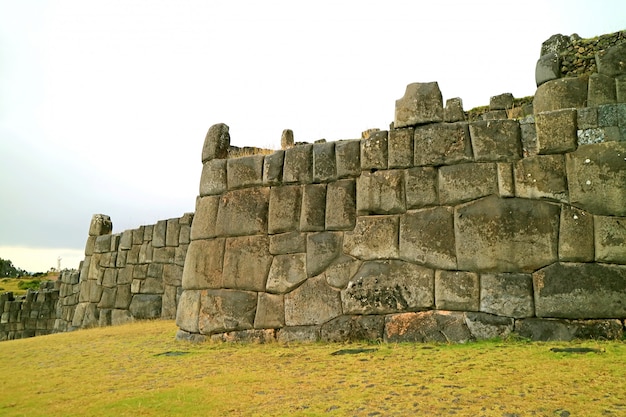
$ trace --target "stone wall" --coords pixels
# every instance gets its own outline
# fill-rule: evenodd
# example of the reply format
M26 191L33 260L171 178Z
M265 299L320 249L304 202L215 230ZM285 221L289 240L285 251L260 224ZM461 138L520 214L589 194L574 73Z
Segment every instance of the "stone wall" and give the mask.
M178 338L196 340L327 340L380 339L388 341L462 341L506 336L514 332L530 339L571 339L577 337L622 338L626 305L626 87L623 70L599 75L607 84L600 94L591 76L546 80L537 90L531 116L509 119L506 102L511 95L494 96L488 120L466 122L460 99L448 100L444 109L438 83L417 83L409 85L404 96L396 102L395 119L389 131L368 131L367 139L293 145L293 138L275 153L228 159L229 127L221 123L210 128L202 152L203 172L182 280L183 291L177 313ZM604 62L599 68L617 67Z
M59 297L59 285L51 281L42 283L41 288L37 291L28 290L25 296L15 298L11 292L0 293L0 341L17 339L37 336L49 334L55 332L54 327L57 316L57 308Z

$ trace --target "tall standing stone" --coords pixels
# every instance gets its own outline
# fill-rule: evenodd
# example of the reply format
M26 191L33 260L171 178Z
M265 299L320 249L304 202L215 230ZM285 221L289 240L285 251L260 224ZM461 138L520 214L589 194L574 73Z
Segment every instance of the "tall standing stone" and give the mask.
M209 160L216 159L223 159L227 158L230 145L229 127L226 124L220 123L210 127L205 138L205 140L202 152L202 161L203 163Z

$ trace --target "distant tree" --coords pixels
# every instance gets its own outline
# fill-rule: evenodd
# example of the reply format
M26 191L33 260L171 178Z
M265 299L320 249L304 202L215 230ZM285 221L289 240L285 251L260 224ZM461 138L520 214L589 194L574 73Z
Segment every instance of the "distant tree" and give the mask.
M15 267L10 260L7 260L0 258L0 277L17 277L29 274L27 272L21 269Z

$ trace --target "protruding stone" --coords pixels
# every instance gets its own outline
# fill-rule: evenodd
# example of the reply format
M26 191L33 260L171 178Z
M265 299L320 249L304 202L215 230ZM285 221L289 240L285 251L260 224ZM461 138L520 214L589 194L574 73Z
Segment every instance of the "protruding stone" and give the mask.
M535 297L535 313L537 317L545 317L579 319L608 318L621 318L626 317L626 271L626 266L591 263L556 263L538 271L533 274Z
M467 163L440 167L438 171L439 197L439 204L453 205L458 203L477 199L489 195L498 193L498 185L497 168L495 163Z
M432 308L434 303L433 290L433 282L434 270L406 262L395 260L388 261L369 261L364 263L356 274L350 281L345 289L341 291L343 310L345 314L384 314Z
M227 166L227 161L224 159L207 160L203 165L200 182L199 191L199 196L214 195L221 194L227 190L227 176L226 172Z
M398 216L366 216L364 217L358 217L353 231L344 232L344 252L350 255L363 260L386 259L398 259Z
M570 108L578 108L585 107L587 100L588 80L587 76L562 78L546 82L538 87L534 96L533 105L535 114L544 112Z
M456 208L454 224L455 228L458 269L479 272L530 272L557 261L558 233L560 206L540 201L520 199L518 198L506 199L491 196Z
M416 128L414 135L414 166L447 165L471 161L473 158L468 124L464 122L458 123L449 123L433 124Z
M601 215L626 216L626 186L626 142L608 142L581 146L574 152L566 155L566 165L570 203L575 206L594 214Z
M536 199L546 198L563 202L568 202L568 197L567 182L565 168L565 159L563 155L539 155L522 159L517 162L515 166L515 188L516 196L523 198Z
M112 229L112 223L110 218L108 215L100 214L94 214L91 221L89 231L89 236L96 236L107 235L111 233Z
M447 99L444 111L444 122L450 123L454 122L465 121L466 119L465 113L463 109L463 104L461 98L450 98L452 99Z
M571 37L560 34L555 34L548 39L542 43L540 57L550 53L555 53L559 54L567 50L567 49L571 44Z
M288 294L284 296L285 310L285 322L287 326L320 325L342 314L341 301L339 292L328 285L323 275L306 280L304 284Z
M443 121L443 99L437 82L431 82L427 83L414 83L407 85L404 97L396 101L395 112L394 127L399 128L416 125Z
M453 216L453 208L441 206L414 211L409 211L400 218L399 253L401 259L443 269L457 269Z
M577 109L564 109L555 111L539 113L535 116L536 123L537 143L537 149L539 154L543 154L564 153L576 150L577 140Z
M437 270L435 274L435 305L437 310L449 310L478 311L480 306L480 284L478 274L470 272L460 271L447 271Z
M290 129L286 129L282 131L281 138L281 149L284 150L294 147L294 134L292 130Z
M557 79L559 78L561 74L560 70L561 64L559 57L557 53L552 52L541 56L536 65L535 74L536 86L540 86L546 82Z
M482 274L480 278L480 311L501 316L517 318L531 317L534 316L534 306L532 276L529 274L516 274L503 273L499 274Z
M513 107L513 102L514 98L511 93L505 93L499 95L490 97L490 101L489 108L491 110L505 110L509 109Z
M594 216L594 231L595 253L595 261L600 262L626 264L626 217L602 216Z
M469 127L474 157L476 161L492 161L497 162L514 161L522 158L521 149L521 137L520 126L518 122L513 120L495 120L493 121L479 121L470 123Z
M176 314L176 325L183 330L192 333L198 333L198 321L200 305L200 291L196 290L184 290L180 298L178 308Z
M214 159L223 159L227 158L230 145L229 127L226 124L220 123L210 127L206 135L202 151L202 163Z
M301 253L296 254L275 255L270 268L266 288L267 292L279 294L284 294L294 289L307 279L306 262L306 255Z

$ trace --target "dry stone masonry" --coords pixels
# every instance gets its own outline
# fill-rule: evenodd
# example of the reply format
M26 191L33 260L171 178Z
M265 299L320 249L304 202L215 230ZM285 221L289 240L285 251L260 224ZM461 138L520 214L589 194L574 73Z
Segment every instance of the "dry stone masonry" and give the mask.
M625 43L619 43L596 56L597 74L549 79L543 72L544 49L537 72L543 78L531 108L511 117L514 98L509 93L493 97L483 120L467 122L460 98L447 101L445 108L437 83L411 83L396 104L395 119L389 131L368 130L361 140L294 145L292 132L283 135L283 151L225 160L229 147L228 128L222 124L210 127L203 150L200 189L182 281L183 290L177 312L178 338L194 340L311 340L462 341L506 336L514 332L530 339L622 338L626 316L626 90Z

